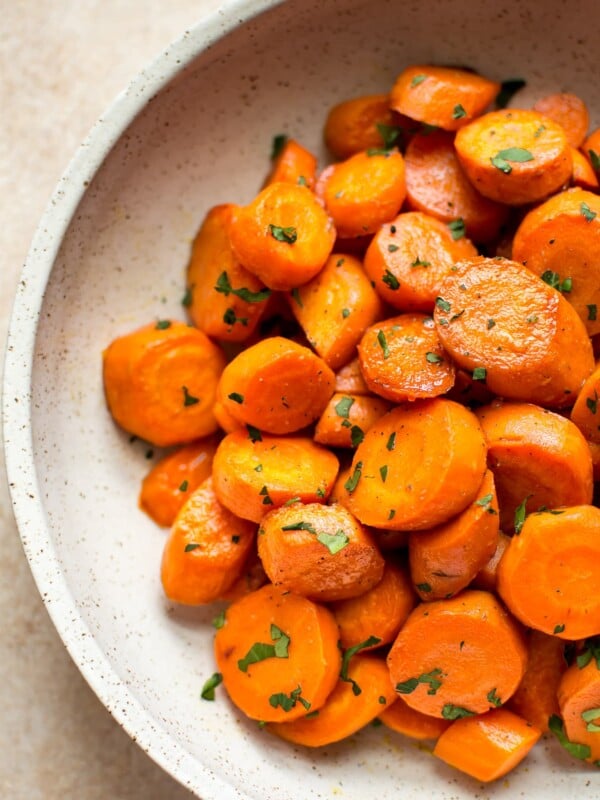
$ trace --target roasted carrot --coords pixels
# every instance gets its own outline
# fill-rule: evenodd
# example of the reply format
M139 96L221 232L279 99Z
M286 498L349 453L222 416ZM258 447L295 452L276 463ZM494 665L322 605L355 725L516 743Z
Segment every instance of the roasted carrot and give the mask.
M221 597L241 575L247 557L255 541L256 525L237 517L219 503L214 493L211 478L207 478L203 483L190 497L177 516L164 547L161 569L161 578L164 591L169 599L186 605L197 605L210 603Z
M417 402L406 408L397 407L380 418L369 430L355 452L351 475L346 484L349 496L346 503L355 516L365 524L392 530L425 530L443 522L461 511L475 500L485 472L486 447L483 434L475 416L463 406L448 400L438 398Z
M600 481L600 444L592 441L588 441L588 444L592 458L593 472L594 482Z
M370 394L369 390L364 381L357 356L356 356L337 371L335 377L335 391L339 393L355 395L366 395Z
M379 715L379 719L389 728L412 739L419 740L435 740L453 723L447 720L420 713L406 704L402 697L398 696L395 702L390 706L385 708L383 712Z
M180 448L159 460L143 479L139 499L139 505L159 526L170 527L182 506L191 495L212 472L212 461L217 445L217 439L211 436Z
M337 645L338 629L332 614L326 608L300 596L268 585L236 601L227 609L223 626L217 630L215 638L215 656L225 689L235 705L251 718L268 722L290 721L321 708L336 685L341 665L341 656Z
M296 498L305 503L326 502L338 473L338 460L333 453L304 437L278 437L262 434L256 429L250 428L228 434L218 446L213 463L213 475L215 492L221 503L243 518L258 522L272 507L279 507Z
M420 212L403 213L390 223L382 226L367 249L364 261L365 270L381 297L393 307L403 311L432 312L443 279L451 272L455 262L477 256L477 251L470 241L464 237L464 224L459 218L449 225Z
M492 556L477 574L472 582L472 588L479 589L495 593L497 585L497 570L501 559L510 541L510 536L499 530L496 548Z
M103 375L105 395L108 407L115 421L128 432L158 446L167 446L186 443L211 434L217 430L217 423L212 410L218 381L225 364L225 358L220 348L208 339L204 333L181 322L160 320L115 339L103 352Z
M290 306L313 348L333 370L337 370L349 361L355 354L356 346L367 327L382 316L382 304L365 273L359 260L350 255L331 254L320 273L312 280L289 295Z
M519 534L513 537L499 564L498 571L498 592L512 613L525 624L534 629L565 639L574 640L598 634L600 630L600 595L598 591L598 572L600 568L600 509L589 505L575 506L530 514L525 520Z
M541 200L559 189L569 181L572 171L572 160L570 147L563 127L535 111L510 109L487 113L460 130L456 135L455 146L459 160L469 179L479 192L492 200L510 205L521 205Z
M366 431L382 416L390 409L390 404L381 398L368 395L350 395L335 393L316 424L314 438L318 443L333 447L355 447L361 442Z
M561 126L564 130L570 145L575 148L580 147L585 140L589 125L589 112L583 100L576 95L564 92L547 95L539 99L533 106L533 110L549 118Z
M315 188L317 160L313 154L293 139L286 138L274 154L272 168L265 182L265 186L278 182L282 182L305 186L311 189Z
M532 404L504 402L496 399L491 405L482 407L475 412L481 423L488 446L488 465L493 472L500 506L500 527L507 532L514 530L517 509L523 514L547 508L591 503L593 488L592 459L585 438L573 423L566 418Z
M398 213L404 201L406 194L404 159L397 149L375 149L357 153L344 161L327 167L319 178L315 189L317 196L322 199L340 237L350 238L376 232L380 225L393 219Z
M219 600L225 601L231 603L259 589L266 584L268 580L261 561L258 555L257 548L253 547L247 557L240 575L236 581L224 592L220 595Z
M324 139L326 145L336 159L343 160L361 151L373 148L382 148L402 144L407 127L414 128L415 124L392 111L389 107L389 99L387 94L377 94L357 97L339 103L330 110L324 126Z
M520 627L492 594L474 590L466 590L455 597L418 605L407 619L388 655L388 663L393 684L409 706L423 713L451 720L482 713L507 701L517 688L524 674L527 658L526 644Z
M435 755L450 765L483 782L490 782L505 775L522 761L541 736L541 731L507 709L498 708L482 715L460 719L455 722L440 736L433 751Z
M228 414L243 424L259 427L265 431L278 434L293 432L305 427L320 416L333 393L335 381L334 374L324 361L307 348L282 337L269 337L242 351L224 368L217 389L217 399Z
M501 89L499 84L474 73L455 68L426 65L415 65L407 68L398 76L391 91L390 98L391 108L415 120L451 131L460 129L484 111Z
M335 239L335 230L331 220L311 191L305 186L281 182L268 185L248 206L238 208L234 214L229 228L230 240L234 254L245 268L254 274L270 289L289 290L301 285L315 276L323 266L332 249Z
M244 424L240 421L236 419L227 411L219 400L215 400L213 407L213 413L219 426L226 434L244 428Z
M381 552L398 551L407 548L410 532L401 530L393 530L377 528L369 528Z
M258 551L267 575L273 584L314 600L328 602L355 597L371 589L382 580L384 561L371 536L349 511L340 505L305 504L295 501L287 506L270 511L261 521L258 543Z
M598 767L600 760L600 691L600 649L595 639L578 657L576 662L569 667L562 677L558 687L558 701L567 739L571 746L567 748L573 756L592 762ZM555 718L550 722L555 732L558 722Z
M505 259L481 257L456 264L456 270L448 275L441 285L434 316L439 336L444 347L459 366L470 371L475 379L485 382L490 390L498 395L556 408L570 405L594 366L591 346L584 325L571 305L560 293L519 264Z
M587 136L581 147L582 151L589 161L597 175L600 171L600 128L596 128Z
M582 152L572 147L573 169L571 179L571 184L584 190L597 191L599 187L598 177L590 162Z
M396 403L439 396L446 393L454 384L454 366L442 347L432 319L424 315L414 313L391 317L370 327L361 339L358 349L361 370L367 385L372 392Z

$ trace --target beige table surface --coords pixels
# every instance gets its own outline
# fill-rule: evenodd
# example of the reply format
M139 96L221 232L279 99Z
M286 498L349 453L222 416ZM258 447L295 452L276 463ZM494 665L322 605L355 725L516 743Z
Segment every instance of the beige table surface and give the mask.
M116 95L142 67L203 15L220 7L218 0L0 0L0 335L3 352L13 294L34 230L58 178L91 126ZM81 677L64 648L45 611L32 578L13 522L3 463L0 467L0 796L1 800L182 800L191 795L158 768L116 724Z

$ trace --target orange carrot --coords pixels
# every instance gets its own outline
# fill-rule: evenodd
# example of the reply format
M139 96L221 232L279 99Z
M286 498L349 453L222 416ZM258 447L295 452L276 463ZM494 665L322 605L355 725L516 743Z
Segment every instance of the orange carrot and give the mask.
M574 94L566 93L555 93L543 97L534 104L533 110L549 118L561 126L564 130L570 145L575 148L580 147L585 140L589 124L589 112L583 100Z
M389 107L388 94L377 94L357 97L339 103L330 110L324 126L324 139L327 146L336 159L343 160L361 151L401 144L408 126L415 128L415 124L392 111Z
M561 740L572 755L600 765L600 739L598 735L600 727L600 650L597 640L593 640L572 665L565 671L558 688L558 701L564 725L564 732L568 741ZM557 732L558 721L554 719L550 722L553 732Z
M314 438L318 443L334 447L355 447L362 441L365 432L382 416L390 409L390 404L380 398L367 395L347 395L339 393L335 393L317 423Z
M369 391L364 381L357 355L336 372L335 381L335 391L339 393L355 395L368 395Z
M272 169L265 182L265 186L278 182L284 182L304 186L313 189L315 184L317 161L316 157L294 139L286 139L274 155Z
M581 150L588 159L592 167L597 175L600 171L600 128L596 128L589 134L581 146Z
M590 162L582 152L573 148L571 152L573 161L573 170L571 178L571 184L585 190L597 191L599 187L598 177Z
M266 584L268 580L261 561L258 555L257 548L253 547L250 552L244 565L242 572L236 581L230 586L228 590L222 593L218 599L226 602L231 603L259 589Z
M406 704L402 697L398 696L395 702L379 715L379 719L389 728L412 739L419 740L430 740L437 739L452 723L447 720L420 713Z
M497 587L497 572L500 561L510 541L510 537L499 530L496 549L494 553L487 563L477 574L472 582L472 588L479 589L491 592L495 592Z
M244 428L244 426L242 422L236 419L227 411L219 400L215 400L213 407L213 413L219 426L226 434Z

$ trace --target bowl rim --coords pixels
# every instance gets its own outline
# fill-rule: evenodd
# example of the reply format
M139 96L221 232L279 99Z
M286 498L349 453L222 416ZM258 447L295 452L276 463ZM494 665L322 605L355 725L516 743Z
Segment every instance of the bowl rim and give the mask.
M248 797L207 765L201 763L169 734L118 676L80 615L60 565L45 512L35 466L31 425L32 399L32 372L38 325L47 284L66 233L87 188L120 137L146 105L173 79L214 43L263 12L282 4L286 0L226 0L217 10L206 14L137 74L100 117L79 147L53 192L37 227L19 278L9 323L4 363L2 410L4 452L11 502L20 537L30 568L46 609L69 654L88 684L119 725L164 771L204 800L239 800Z

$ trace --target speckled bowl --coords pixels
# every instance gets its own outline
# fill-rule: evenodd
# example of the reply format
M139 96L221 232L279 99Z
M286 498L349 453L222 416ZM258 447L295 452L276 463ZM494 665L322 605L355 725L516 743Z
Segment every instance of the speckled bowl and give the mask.
M467 63L496 79L526 76L529 84L520 101L557 88L578 91L596 111L600 108L597 51L600 5L595 2L466 0L293 0L282 4L261 0L225 2L221 11L188 32L135 80L94 128L60 183L41 222L22 277L11 327L6 366L4 408L7 461L16 514L24 546L44 601L74 661L118 722L169 772L204 800L303 800L329 798L395 800L518 797L539 798L590 797L590 774L547 741L505 782L486 788L452 771L422 748L382 728L369 728L347 742L312 752L280 742L240 716L220 691L216 703L200 701L202 681L213 672L211 619L216 611L172 609L163 598L157 573L164 534L136 508L139 480L148 468L147 448L116 429L106 412L101 385L100 352L113 337L157 317L182 316L183 271L192 237L204 212L217 202L249 200L264 179L272 134L289 132L320 153L320 130L327 107L348 96L387 89L401 68L411 62Z

